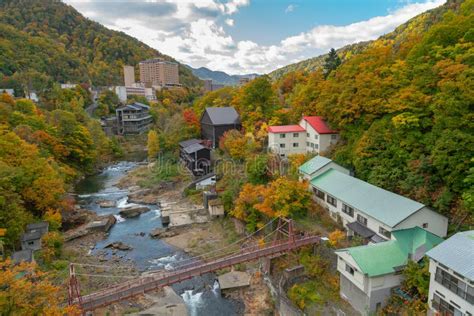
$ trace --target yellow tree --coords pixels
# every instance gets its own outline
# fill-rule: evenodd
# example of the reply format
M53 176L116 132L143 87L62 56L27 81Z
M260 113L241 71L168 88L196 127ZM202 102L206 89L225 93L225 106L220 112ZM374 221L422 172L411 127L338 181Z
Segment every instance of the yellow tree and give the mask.
M301 217L305 215L311 203L311 194L307 189L307 183L289 179L284 177L281 177L270 183L262 192L263 198L262 203L259 203L254 206L257 210L269 217Z
M148 159L151 160L155 159L160 150L160 145L158 135L156 131L151 129L148 133L147 147L148 149Z
M80 315L78 308L74 306L70 307L63 307L64 297L59 288L51 283L46 273L40 271L35 264L29 263L22 263L18 265L14 265L10 260L0 262L0 298L0 311L2 315L58 315Z

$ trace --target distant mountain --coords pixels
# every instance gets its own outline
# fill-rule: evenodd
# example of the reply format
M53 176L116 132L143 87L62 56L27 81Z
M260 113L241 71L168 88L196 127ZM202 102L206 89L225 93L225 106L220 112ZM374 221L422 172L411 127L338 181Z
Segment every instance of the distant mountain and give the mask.
M211 79L214 83L228 85L236 85L239 83L239 79L245 77L253 77L258 76L258 74L236 75L230 75L222 71L214 71L207 68L206 67L194 68L190 66L186 66L191 70L194 75L203 80L206 79Z
M0 0L0 82L5 77L12 77L17 73L27 77L35 76L62 82L88 82L98 86L123 84L122 73L123 64L137 65L140 60L156 57L160 57L166 60L175 61L173 58L165 55L123 32L113 31L100 24L87 19L72 7L56 0L43 0L39 1L25 0ZM180 80L182 84L191 87L202 85L202 83L187 67L180 65Z

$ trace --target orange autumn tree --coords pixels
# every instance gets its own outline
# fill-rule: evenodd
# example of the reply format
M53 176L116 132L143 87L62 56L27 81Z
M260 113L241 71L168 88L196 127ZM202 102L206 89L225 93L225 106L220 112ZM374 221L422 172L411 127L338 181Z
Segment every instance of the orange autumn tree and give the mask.
M261 217L258 211L254 206L263 200L262 193L265 188L263 185L254 185L247 183L243 185L238 197L235 202L235 208L229 213L234 217L247 223L247 230L251 232L255 231L261 219Z
M59 287L52 284L47 274L40 271L34 263L22 263L18 265L14 265L10 260L0 262L0 289L0 310L2 315L52 315L56 316L65 315L80 315L79 309L74 306L63 307L65 298Z
M271 218L276 217L300 217L305 216L311 203L311 194L307 189L307 185L305 182L301 182L283 177L280 177L266 186L262 193L263 198L261 203L256 204L254 207L262 213Z

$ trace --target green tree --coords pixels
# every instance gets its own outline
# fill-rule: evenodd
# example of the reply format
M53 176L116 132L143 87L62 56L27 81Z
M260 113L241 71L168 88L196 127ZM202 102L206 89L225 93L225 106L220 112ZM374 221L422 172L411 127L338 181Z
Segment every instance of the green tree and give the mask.
M328 76L331 72L339 67L341 63L341 60L334 48L331 48L329 52L327 57L325 58L323 67L325 75Z

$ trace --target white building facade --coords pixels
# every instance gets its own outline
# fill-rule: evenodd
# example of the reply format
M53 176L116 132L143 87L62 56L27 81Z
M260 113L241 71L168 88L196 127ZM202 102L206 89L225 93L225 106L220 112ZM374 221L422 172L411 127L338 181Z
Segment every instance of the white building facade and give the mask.
M330 146L336 144L339 139L339 135L337 131L330 128L323 118L319 116L306 116L300 121L299 125L303 127L306 131L306 152L313 152L318 153L324 152L328 150Z
M298 125L270 126L268 129L268 148L273 152L277 152L278 146L282 143L280 154L283 158L289 154L304 153L314 153L318 154L327 150L339 140L339 136L337 131L330 128L321 116L305 116ZM293 135L284 135L290 133L296 133ZM297 142L292 142L293 139ZM296 140L293 138L299 138ZM298 143L298 145L293 144Z
M474 315L474 231L469 231L458 233L447 240L427 253L427 255L430 259L430 281L428 301L431 315L443 315L470 316Z
M419 227L394 231L391 239L381 243L336 250L336 255L338 256L337 269L340 274L340 296L346 300L358 311L365 316L378 311L385 306L390 296L400 288L403 278L402 272L408 261L418 262L422 260L426 252L443 241L441 238Z
M287 125L285 126L270 126L268 129L268 147L271 152L277 154L281 157L288 157L288 155L295 154L306 153L305 146L305 130L301 126L297 125Z
M314 201L327 210L332 218L346 228L349 236L357 235L375 242L391 239L391 231L419 226L440 237L445 237L447 233L448 222L447 218L422 204L399 195L382 189L344 173L334 169L330 169L311 180L311 185L314 195Z

